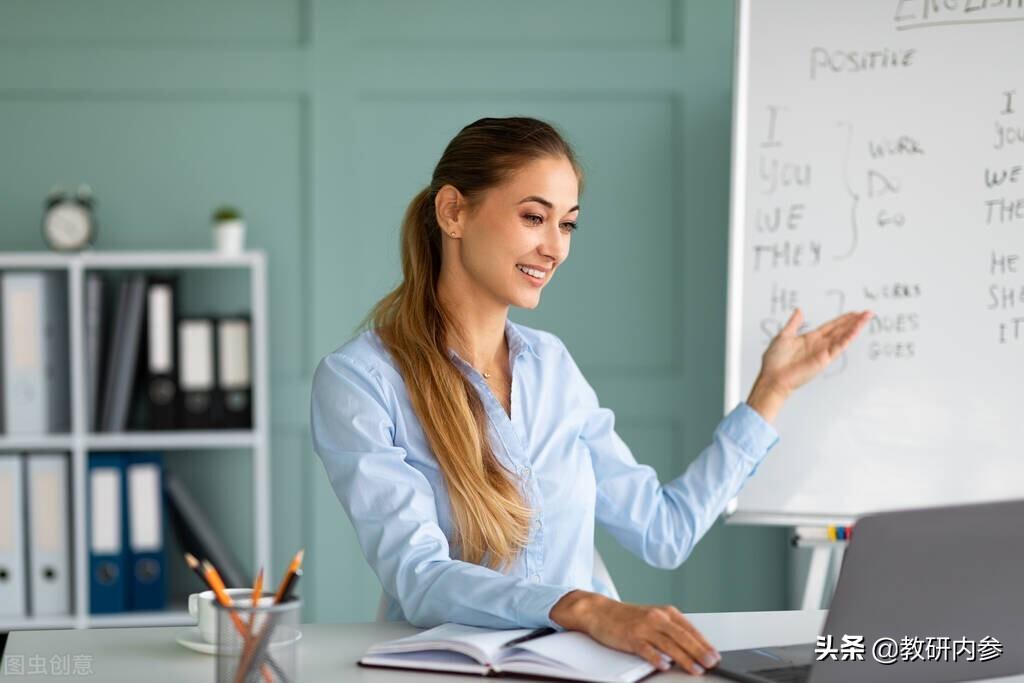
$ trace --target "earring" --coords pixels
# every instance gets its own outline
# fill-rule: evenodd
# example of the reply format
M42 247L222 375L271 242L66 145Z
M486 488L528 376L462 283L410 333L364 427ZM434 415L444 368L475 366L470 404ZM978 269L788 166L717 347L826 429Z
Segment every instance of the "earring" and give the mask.
M455 231L452 231L448 233L450 236L455 237L456 233Z

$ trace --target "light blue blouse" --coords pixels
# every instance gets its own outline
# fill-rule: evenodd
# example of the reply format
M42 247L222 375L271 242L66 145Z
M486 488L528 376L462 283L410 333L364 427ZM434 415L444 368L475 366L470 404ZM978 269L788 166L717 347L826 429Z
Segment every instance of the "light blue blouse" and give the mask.
M662 486L653 468L638 463L614 429L614 412L602 406L561 340L552 334L507 321L506 328L512 374L510 419L480 374L453 351L449 355L479 393L488 414L494 453L517 481L534 514L529 542L517 561L504 573L460 560L451 547L453 524L443 475L425 437L396 364L373 331L364 332L320 360L313 381L311 407L312 439L333 487L354 526L362 550L389 598L388 618L427 627L449 621L495 628L555 626L548 613L561 596L574 589L608 592L593 579L594 523L598 521L625 547L654 567L678 568L779 438L774 428L745 403L739 403L716 427L712 441L678 478Z

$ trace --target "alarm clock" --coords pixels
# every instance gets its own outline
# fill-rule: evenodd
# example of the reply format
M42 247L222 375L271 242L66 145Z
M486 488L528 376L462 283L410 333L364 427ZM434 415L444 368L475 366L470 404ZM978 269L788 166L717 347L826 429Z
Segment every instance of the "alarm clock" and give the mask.
M48 196L45 204L42 228L44 238L49 247L58 251L79 251L93 244L97 230L97 226L93 210L94 202L90 186L82 184L74 196L70 196L59 187L55 187Z

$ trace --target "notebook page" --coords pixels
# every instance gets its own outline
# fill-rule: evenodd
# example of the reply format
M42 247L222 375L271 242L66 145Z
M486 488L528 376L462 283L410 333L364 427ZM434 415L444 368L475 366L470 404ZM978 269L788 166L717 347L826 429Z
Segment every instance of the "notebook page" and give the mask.
M561 670L563 676L592 681L635 681L653 671L654 667L640 657L603 646L584 634L577 632L562 632L522 643L500 658L496 670L525 673L531 673L531 664L541 666L532 672L556 675L554 670Z
M378 666L450 672L470 673L485 675L490 671L490 667L479 663L474 659L460 653L448 651L434 650L429 651L367 655L358 660L365 666Z
M510 640L530 633L531 629L496 630L450 623L438 626L404 638L373 645L367 651L367 656L379 654L413 652L442 649L451 650L465 654L484 664L491 664L503 644Z

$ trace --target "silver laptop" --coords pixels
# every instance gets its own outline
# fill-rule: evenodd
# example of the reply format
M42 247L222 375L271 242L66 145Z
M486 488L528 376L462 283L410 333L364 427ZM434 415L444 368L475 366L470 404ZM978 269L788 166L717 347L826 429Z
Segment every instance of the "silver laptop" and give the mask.
M847 683L944 683L1024 673L1024 500L1002 502L917 509L872 514L859 519L845 553L831 606L817 643L723 651L721 663L710 672L744 683Z

